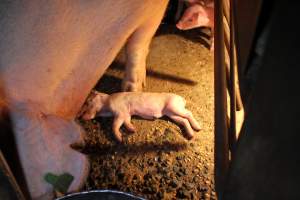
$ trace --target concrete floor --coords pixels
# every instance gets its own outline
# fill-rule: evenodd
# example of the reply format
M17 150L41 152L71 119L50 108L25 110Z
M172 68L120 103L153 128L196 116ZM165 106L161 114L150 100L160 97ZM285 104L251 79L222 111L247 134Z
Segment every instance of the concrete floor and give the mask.
M149 56L147 62L147 85L144 91L159 92L171 92L183 96L187 102L187 108L192 111L195 117L202 125L202 130L196 133L194 138L189 141L185 139L181 128L167 118L160 119L152 121L136 118L132 120L138 131L132 135L126 135L125 144L117 144L114 140L111 130L112 118L99 118L81 123L87 132L85 152L89 154L92 166L89 178L84 189L113 189L128 192L149 199L216 199L214 184L214 124L213 117L214 105L213 82L213 53L208 50L207 36L198 30L179 32L172 27L162 26L152 42ZM120 91L120 85L123 74L123 61L121 53L106 74L99 82L96 89L102 92L111 93Z

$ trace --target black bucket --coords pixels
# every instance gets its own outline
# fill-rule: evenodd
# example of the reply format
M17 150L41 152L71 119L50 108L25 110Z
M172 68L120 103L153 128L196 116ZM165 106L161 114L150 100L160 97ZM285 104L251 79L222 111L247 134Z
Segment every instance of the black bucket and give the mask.
M109 190L91 190L93 191L89 191L83 192L70 194L66 196L59 198L55 199L58 200L145 200L145 199L138 197L135 196L131 194L119 191Z

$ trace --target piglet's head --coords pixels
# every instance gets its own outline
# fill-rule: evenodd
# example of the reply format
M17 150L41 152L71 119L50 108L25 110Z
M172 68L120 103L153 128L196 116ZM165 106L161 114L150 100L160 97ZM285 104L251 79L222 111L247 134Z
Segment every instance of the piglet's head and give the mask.
M81 117L85 120L89 120L95 118L96 115L102 115L106 113L106 102L108 101L109 95L102 93L94 92L88 99L86 103L82 109L81 113L82 113Z
M97 93L93 100L92 101L93 104L98 108L97 111L99 111L104 107L105 107L106 104L108 100L109 96L108 94L102 93Z

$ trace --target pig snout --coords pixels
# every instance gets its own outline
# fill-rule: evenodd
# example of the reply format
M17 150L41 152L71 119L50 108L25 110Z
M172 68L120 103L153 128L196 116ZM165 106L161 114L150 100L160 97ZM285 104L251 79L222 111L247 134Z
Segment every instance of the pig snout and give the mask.
M199 27L208 27L213 29L214 25L214 8L212 7L208 7L203 5L197 4L193 4L187 8L183 15L179 21L176 25L177 28L181 30L187 30Z
M187 9L185 11L183 15L176 25L177 28L181 30L187 30L199 27L207 27L211 29L212 36L211 51L213 51L214 47L214 40L213 36L214 32L214 3L215 2L211 1L210 1L188 0L189 5Z

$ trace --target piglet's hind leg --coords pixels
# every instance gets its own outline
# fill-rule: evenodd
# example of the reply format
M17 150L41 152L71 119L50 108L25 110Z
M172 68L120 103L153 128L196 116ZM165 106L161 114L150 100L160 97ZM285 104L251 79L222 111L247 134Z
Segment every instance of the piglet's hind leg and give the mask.
M175 114L181 115L180 116L185 118L188 119L188 120L190 123L193 129L197 131L201 130L201 126L200 125L194 117L191 111L187 110L188 109L184 109L180 112Z
M179 116L183 118L186 118L193 128L193 129L197 131L201 130L201 126L200 125L194 117L191 111L187 110L185 107L185 103L184 99L180 98L173 98L169 103L165 109L164 111L166 116L167 115Z
M186 135L187 139L192 139L194 134L194 132L188 120L182 117L174 115L170 115L169 117L174 121L179 124L183 126L184 126L184 127L186 131Z

